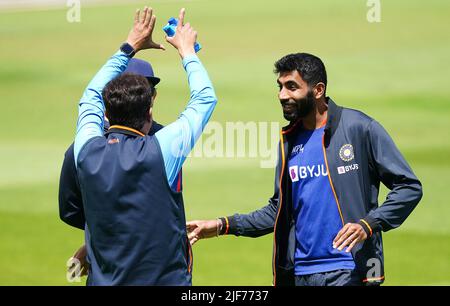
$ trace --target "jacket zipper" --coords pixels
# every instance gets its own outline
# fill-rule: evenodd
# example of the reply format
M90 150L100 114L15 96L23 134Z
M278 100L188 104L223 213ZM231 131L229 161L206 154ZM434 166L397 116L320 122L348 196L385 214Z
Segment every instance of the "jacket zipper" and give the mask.
M281 152L282 162L280 175L279 180L279 196L278 211L274 227L274 235L273 266L273 285L276 286L276 258L277 254L276 249L276 231L279 215L281 211L282 205L282 180L284 172L285 162L284 142L283 131L281 131L280 134L280 142Z
M192 258L193 256L191 247L189 239L187 239L188 255L188 273L191 274L192 268L192 262L193 262Z
M322 140L322 145L324 157L324 159L327 171L327 175L330 183L333 194L335 198L339 213L343 226L345 225L339 201L332 181L330 172L328 164L325 146L325 135L324 133Z

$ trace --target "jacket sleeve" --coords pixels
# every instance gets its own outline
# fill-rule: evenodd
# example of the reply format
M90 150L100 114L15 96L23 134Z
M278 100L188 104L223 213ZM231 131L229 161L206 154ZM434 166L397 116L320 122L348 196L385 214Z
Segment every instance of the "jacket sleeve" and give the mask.
M190 90L190 99L185 109L176 120L155 133L155 137L157 138L161 151L168 181L170 186L175 189L177 179L183 164L199 138L210 118L217 103L217 98L211 81L206 70L200 60L196 55L189 55L183 59L182 63L186 71Z
M74 149L72 144L66 152L61 171L59 186L59 211L60 219L67 224L80 229L84 230L85 224L85 219L81 192L78 180L76 168L74 160Z
M281 164L278 162L275 173L274 194L269 200L267 205L257 210L247 214L235 214L224 219L229 223L224 225L230 228L224 232L227 234L232 234L237 236L256 237L262 236L273 232L278 209L279 193L279 179L281 171ZM277 155L280 157L280 150Z
M130 58L121 51L117 51L97 73L87 86L79 103L78 111L77 130L74 145L74 161L77 168L78 154L87 142L94 137L102 136L104 127L104 102L102 96L103 90L109 82L121 74L127 67Z
M381 182L390 190L384 203L376 209L371 211L363 220L369 227L370 234L379 231L387 231L400 226L411 213L422 198L422 187L421 183L417 178L389 135L381 125L377 121L372 121L369 125L367 141L368 139L369 157L371 163Z

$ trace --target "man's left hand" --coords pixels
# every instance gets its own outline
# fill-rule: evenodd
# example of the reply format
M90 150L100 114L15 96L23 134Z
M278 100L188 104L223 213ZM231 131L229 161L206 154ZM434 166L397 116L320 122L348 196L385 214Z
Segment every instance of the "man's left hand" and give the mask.
M367 235L365 231L361 225L357 223L347 223L339 232L333 241L333 248L337 248L340 252L347 246L346 252L349 253L356 244L361 242L367 239Z

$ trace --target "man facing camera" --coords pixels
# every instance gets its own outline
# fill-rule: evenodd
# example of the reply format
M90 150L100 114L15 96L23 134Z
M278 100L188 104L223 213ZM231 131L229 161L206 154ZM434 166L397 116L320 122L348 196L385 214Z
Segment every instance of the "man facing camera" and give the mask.
M359 111L339 106L326 95L327 77L324 64L318 57L305 53L288 54L275 63L279 90L278 97L285 119L290 122L280 133L279 159L275 176L275 190L267 205L249 214L237 214L216 220L194 221L187 223L191 244L200 239L216 236L216 234L256 237L274 232L273 261L273 285L321 286L378 285L384 281L384 262L381 232L399 227L415 208L422 196L422 186L386 131L378 122ZM378 205L380 182L391 190L382 206Z

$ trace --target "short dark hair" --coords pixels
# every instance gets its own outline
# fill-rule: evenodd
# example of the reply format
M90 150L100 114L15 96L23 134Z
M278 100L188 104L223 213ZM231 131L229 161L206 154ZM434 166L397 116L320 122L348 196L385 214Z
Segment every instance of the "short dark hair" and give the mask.
M143 76L129 73L125 73L117 77L108 83L104 89L102 95L110 125L121 125L133 128L134 129L139 130L143 127L148 115L147 114L151 106L154 89L153 85L149 83L147 79Z
M315 86L317 83L321 82L325 84L325 88L327 85L327 76L325 66L321 59L311 54L305 53L296 53L287 55L278 60L275 64L275 73L283 73L292 71L297 70L304 81L311 87Z

